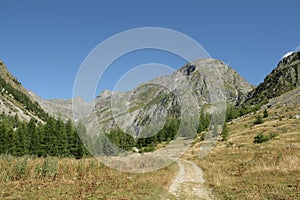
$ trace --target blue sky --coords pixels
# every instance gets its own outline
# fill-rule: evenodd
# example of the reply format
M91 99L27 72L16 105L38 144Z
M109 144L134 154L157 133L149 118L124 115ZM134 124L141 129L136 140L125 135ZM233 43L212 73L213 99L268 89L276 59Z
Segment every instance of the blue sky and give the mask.
M0 36L0 59L4 61L10 70L28 90L32 90L45 99L58 98L68 98L72 97L73 84L79 67L91 50L101 42L113 35L129 29L143 27L162 27L176 30L193 38L205 48L211 57L222 60L233 68L252 84L258 84L273 69L284 54L300 46L300 28L299 24L300 14L300 0L275 1L277 0L263 1L201 1L196 0L184 1L168 0L160 1L156 0L148 1L114 0L106 1L102 0L76 1L63 1L53 0L49 1L29 0L25 1L9 0L0 0L0 23L1 27ZM98 87L98 93L106 88L112 89L124 70L144 63L155 62L179 68L185 62L173 55L154 51L139 52L115 63L115 69L108 73Z

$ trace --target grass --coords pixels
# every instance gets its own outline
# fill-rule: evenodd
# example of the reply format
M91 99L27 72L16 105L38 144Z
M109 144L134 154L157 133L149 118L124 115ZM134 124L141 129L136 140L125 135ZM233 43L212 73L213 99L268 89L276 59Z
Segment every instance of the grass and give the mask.
M229 134L227 141L220 141L206 157L200 159L197 152L202 143L200 137L195 140L192 147L182 157L193 161L203 168L207 187L212 188L215 196L220 199L264 199L291 200L300 199L300 121L293 117L300 114L300 105L298 104L290 107L274 106L268 110L268 117L264 119L262 124L255 124L255 116L262 115L263 110L248 115L228 123ZM77 159L49 157L45 158L27 157L16 158L9 156L0 156L0 199L105 199L109 200L162 199L177 199L167 192L172 180L177 174L178 166L174 164L154 172L142 174L133 174L116 171L103 165L93 158ZM269 140L258 144L254 143L254 139L259 133L268 136L275 135Z
M168 195L167 190L173 177L176 172L177 168L175 164L155 172L142 174L133 174L121 172L111 169L103 165L93 158L86 158L79 160L68 158L54 158L56 157L40 158L28 157L16 158L9 156L2 156L0 160L0 199L121 199L125 200L134 199L172 199L172 195Z
M213 188L214 192L219 199L282 199L290 200L300 199L300 121L291 117L300 112L298 109L299 105L292 109L287 109L280 106L269 111L269 117L265 119L262 124L255 125L255 115L262 114L263 111L236 120L227 124L229 131L229 136L228 141L218 143L216 147L205 158L199 159L195 152L201 143L195 144L192 150L186 154L186 157L193 160L203 168L206 181L209 187ZM256 136L261 133L267 135L272 134L277 136L269 140L256 145L253 141ZM275 115L281 115L279 119L274 118Z

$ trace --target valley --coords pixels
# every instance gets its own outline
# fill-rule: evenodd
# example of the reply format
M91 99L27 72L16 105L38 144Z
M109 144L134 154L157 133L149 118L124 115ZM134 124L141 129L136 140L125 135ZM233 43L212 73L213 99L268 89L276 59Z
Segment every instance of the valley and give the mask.
M2 61L0 67L0 108L2 113L0 123L0 199L164 199L300 199L300 193L300 86L300 52L295 52L281 60L276 68L256 87L252 86L232 69L221 61L213 59L201 59L184 65L175 73L137 86L134 90L123 93L104 91L91 103L84 102L80 97L68 100L44 100L33 93L28 91L12 76ZM180 102L191 102L190 96L185 96L185 79L196 94L192 102L199 106L199 110L190 111L191 115L182 115L183 111L191 110L193 105L185 106ZM108 159L115 167L109 168L94 157ZM164 162L168 164L155 171L152 165ZM72 119L72 105L77 104L76 117ZM222 84L217 86L213 85L216 77ZM186 124L179 135L180 123ZM117 107L110 107L112 97ZM148 135L153 130L157 131L157 135ZM173 85L168 88L156 86L160 85ZM216 69L218 73L209 69ZM222 128L223 123L227 124Z

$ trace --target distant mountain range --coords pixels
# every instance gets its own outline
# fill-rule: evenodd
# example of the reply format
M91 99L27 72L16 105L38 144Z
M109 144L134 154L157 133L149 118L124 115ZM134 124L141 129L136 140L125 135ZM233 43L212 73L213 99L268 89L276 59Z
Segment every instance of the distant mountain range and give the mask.
M64 120L73 119L72 106L72 102L78 105L75 120L79 119L88 124L88 129L95 131L102 130L108 130L118 126L133 135L138 136L142 134L154 124L160 124L163 117L178 117L181 113L182 102L175 96L179 94L174 94L173 89L184 84L180 76L189 82L189 88L192 92L200 109L204 110L204 112L211 112L214 108L213 104L218 102L218 99L232 105L241 106L247 105L264 104L268 102L268 100L292 90L296 89L300 84L299 78L300 74L300 52L295 52L281 60L276 68L266 77L262 83L255 87L250 84L235 71L220 60L210 59L202 59L194 61L183 66L175 73L168 76L159 77L149 82L141 84L132 90L127 92L114 92L106 90L102 93L91 103L86 103L80 98L65 100L59 99L45 100L23 87L21 83L8 71L4 63L0 60L0 78L1 82L0 95L0 111L10 115L18 115L21 120L29 121L32 117L43 122L43 112L47 112L51 115Z

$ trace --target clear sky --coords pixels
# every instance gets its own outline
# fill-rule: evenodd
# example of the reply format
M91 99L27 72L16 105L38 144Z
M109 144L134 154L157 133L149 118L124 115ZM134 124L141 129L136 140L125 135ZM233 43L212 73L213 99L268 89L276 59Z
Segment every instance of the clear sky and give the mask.
M300 27L299 23L300 15L300 0L221 1L209 0L205 1L197 0L154 0L148 1L118 0L109 0L68 1L56 0L34 1L0 0L0 59L4 61L10 70L28 90L32 90L37 94L45 99L58 98L71 98L73 85L76 74L81 64L90 51L101 42L113 35L129 29L141 27L162 27L177 30L193 38L205 48L211 57L222 60L237 71L252 84L257 85L274 68L285 53L299 49L300 43ZM145 51L130 55L122 63L120 58L119 64L111 74L107 73L107 78L98 85L98 93L106 88L113 89L115 83L122 74L122 70L117 68L123 66L129 68L144 63L155 62L177 67L185 64L182 60L170 55L155 51Z

